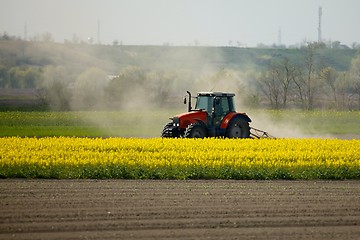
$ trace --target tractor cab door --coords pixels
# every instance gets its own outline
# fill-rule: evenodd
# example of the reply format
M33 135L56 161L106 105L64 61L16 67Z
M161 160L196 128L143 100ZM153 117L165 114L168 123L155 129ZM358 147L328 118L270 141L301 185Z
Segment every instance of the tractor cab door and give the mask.
M206 96L198 96L195 108L197 110L203 110L207 112L209 116L210 115L211 115L212 110L213 106L213 97L208 96L204 95Z
M213 112L214 124L216 128L220 127L221 123L224 118L229 112L233 111L233 105L232 98L227 96L216 96L214 100L214 107Z

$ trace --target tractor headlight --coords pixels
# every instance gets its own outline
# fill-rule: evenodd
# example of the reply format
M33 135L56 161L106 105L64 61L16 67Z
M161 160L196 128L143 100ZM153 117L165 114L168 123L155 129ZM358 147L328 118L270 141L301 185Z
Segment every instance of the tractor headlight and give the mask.
M179 127L180 125L180 119L178 117L174 117L173 120L173 126L175 127Z

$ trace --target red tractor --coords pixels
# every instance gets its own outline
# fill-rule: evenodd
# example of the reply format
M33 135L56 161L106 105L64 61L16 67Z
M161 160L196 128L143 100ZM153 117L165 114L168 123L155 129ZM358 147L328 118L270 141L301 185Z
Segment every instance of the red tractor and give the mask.
M171 119L172 121L165 125L161 135L168 138L177 138L181 137L190 138L218 137L237 138L250 138L250 130L249 123L252 120L244 113L239 113L235 112L234 99L235 94L231 93L217 92L198 92L196 99L195 109L192 109L191 100L191 94L188 90L188 111L189 112L177 115ZM185 96L184 101L185 105L187 101Z

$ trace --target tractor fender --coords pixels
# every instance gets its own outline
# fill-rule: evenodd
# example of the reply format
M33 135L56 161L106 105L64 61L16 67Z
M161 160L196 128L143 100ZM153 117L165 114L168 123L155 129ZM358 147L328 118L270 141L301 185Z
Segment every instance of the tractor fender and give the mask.
M206 130L207 129L207 125L206 124L203 120L197 118L193 119L197 121L196 122L202 125L202 128L203 126Z
M235 117L238 117L246 121L247 122L251 122L251 120L247 115L246 113L241 113L231 112L225 116L220 126L221 129L226 129L231 120Z

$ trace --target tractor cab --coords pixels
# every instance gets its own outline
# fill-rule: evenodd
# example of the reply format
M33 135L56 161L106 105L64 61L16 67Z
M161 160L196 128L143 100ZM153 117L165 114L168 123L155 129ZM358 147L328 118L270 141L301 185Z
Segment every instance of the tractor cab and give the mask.
M235 93L213 92L199 92L196 97L195 107L193 108L191 103L192 99L191 93L187 91L188 95L184 100L184 104L188 104L188 112L186 113L179 114L169 119L173 121L166 124L162 132L162 137L181 137L192 138L215 137L222 136L232 138L248 138L250 135L250 131L249 122L251 122L250 118L244 113L237 113L235 110L234 99Z
M208 125L211 124L217 127L219 127L223 119L227 114L231 112L235 112L233 97L236 95L232 93L209 92L199 92L196 98L195 112L196 110L205 111L208 115Z

